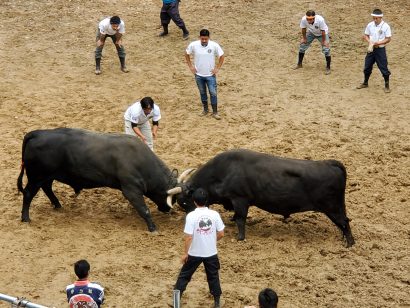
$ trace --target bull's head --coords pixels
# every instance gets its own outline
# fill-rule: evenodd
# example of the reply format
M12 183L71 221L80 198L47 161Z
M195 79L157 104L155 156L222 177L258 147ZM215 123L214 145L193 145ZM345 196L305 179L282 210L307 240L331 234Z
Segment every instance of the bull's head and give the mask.
M193 202L192 197L193 190L187 182L192 175L196 168L192 168L187 170L186 170L178 177L177 181L177 185L173 188L167 191L168 196L167 199L167 203L170 208L173 208L173 203L176 201L187 213L195 209L195 206Z

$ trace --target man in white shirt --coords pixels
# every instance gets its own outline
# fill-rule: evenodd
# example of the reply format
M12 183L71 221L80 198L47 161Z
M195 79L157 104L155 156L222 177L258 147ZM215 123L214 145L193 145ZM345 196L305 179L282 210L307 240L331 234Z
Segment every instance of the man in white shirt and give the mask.
M206 29L202 29L200 32L200 39L190 43L186 50L185 57L190 70L195 75L195 79L199 90L203 109L201 116L204 116L208 114L208 106L207 87L210 95L211 106L213 111L212 115L217 121L221 119L218 113L217 106L217 87L216 76L224 61L224 52L218 43L210 40L210 32ZM191 54L194 58L194 66L191 61ZM215 66L215 58L218 57L218 62Z
M365 58L364 73L364 82L357 87L358 89L367 88L370 75L371 75L374 63L376 62L378 67L382 74L385 81L384 93L390 93L389 80L390 72L388 68L388 64L385 45L391 41L391 37L392 35L390 26L383 20L383 12L379 9L375 9L371 15L373 17L373 21L368 24L364 33L364 40L368 42L368 51Z
M220 298L222 291L220 286L219 273L220 265L217 253L217 241L224 236L224 224L220 216L217 212L206 207L208 198L208 194L204 189L200 188L195 190L192 197L196 207L194 211L187 214L184 231L185 237L184 253L181 260L183 264L174 289L180 291L181 296L195 271L202 262L205 268L209 289L214 298L214 308L220 308Z
M151 97L144 97L141 101L137 101L127 109L124 115L125 125L125 133L131 135L137 136L154 152L153 139L156 139L159 123L160 118L161 120L161 115L159 106L155 104ZM151 126L149 122L151 118L153 122L153 127L151 130Z
M302 37L300 44L298 62L295 68L296 69L302 68L302 64L304 56L306 51L310 46L312 42L316 39L321 43L322 47L322 52L325 56L326 62L326 67L325 74L330 74L330 66L331 62L330 47L329 42L328 27L323 17L316 14L314 10L310 10L306 12L306 16L302 17L300 24L301 31Z
M96 76L101 74L101 62L102 52L106 38L110 37L115 45L120 60L121 66L121 70L125 73L129 72L125 65L125 57L126 55L125 50L122 44L122 37L125 32L125 25L124 21L117 16L109 17L104 19L99 23L97 31L96 41L97 46L95 52L96 69L95 72Z

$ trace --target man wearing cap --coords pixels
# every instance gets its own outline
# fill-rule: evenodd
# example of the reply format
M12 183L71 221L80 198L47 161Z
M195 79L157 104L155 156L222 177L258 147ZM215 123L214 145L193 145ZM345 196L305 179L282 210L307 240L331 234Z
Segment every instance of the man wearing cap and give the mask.
M127 74L128 70L125 65L125 57L126 55L125 50L122 44L122 37L125 32L125 25L124 21L117 16L112 16L104 19L99 23L97 31L96 41L97 46L95 52L96 69L95 72L96 76L101 74L101 62L102 52L106 38L110 37L115 45L119 58L121 66L121 71Z
M376 62L378 67L382 74L385 81L384 93L390 93L389 80L390 72L388 68L388 64L385 45L391 41L391 28L383 19L383 12L379 9L375 9L371 15L373 17L373 21L368 24L364 33L364 40L368 42L368 51L365 58L364 71L364 82L356 88L360 89L368 87L368 81L372 71L374 63Z
M202 262L205 268L209 289L214 298L214 308L220 308L220 298L222 291L220 286L219 273L220 265L217 253L217 241L221 239L224 235L224 224L220 216L217 212L206 207L208 198L208 193L201 187L194 191L192 198L197 208L194 211L187 214L184 231L185 237L184 253L181 260L183 264L174 289L180 291L181 296L195 271Z
M180 16L179 11L179 4L180 0L161 0L163 1L163 3L160 14L161 24L163 28L163 31L158 35L161 37L168 35L168 27L171 20L172 19L177 26L183 31L183 38L184 40L188 39L189 35L189 31L187 29L183 20Z
M161 120L161 115L159 106L155 104L151 97L144 97L141 101L137 101L127 109L124 115L125 125L125 133L131 135L137 136L154 152L153 139L156 139L159 123L160 118ZM151 130L151 126L149 122L151 118L153 123L153 127Z
M329 40L328 27L323 17L317 14L312 10L307 11L305 16L302 17L300 24L301 31L302 37L300 44L299 51L298 62L295 68L296 69L302 68L302 64L304 56L306 51L310 46L312 42L316 39L321 43L322 47L322 52L325 56L326 62L326 69L325 74L330 74L330 68L331 60Z

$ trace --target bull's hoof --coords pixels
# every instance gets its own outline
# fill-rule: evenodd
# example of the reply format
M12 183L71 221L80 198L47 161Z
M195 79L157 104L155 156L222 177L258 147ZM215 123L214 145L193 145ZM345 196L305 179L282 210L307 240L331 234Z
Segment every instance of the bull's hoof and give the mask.
M54 205L54 209L57 210L61 209L62 208L61 204L56 204L58 205Z
M352 238L346 238L346 247L348 248L352 247L355 243L355 240Z
M28 218L22 217L21 219L21 223L22 222L30 223L31 221L31 219L27 217Z

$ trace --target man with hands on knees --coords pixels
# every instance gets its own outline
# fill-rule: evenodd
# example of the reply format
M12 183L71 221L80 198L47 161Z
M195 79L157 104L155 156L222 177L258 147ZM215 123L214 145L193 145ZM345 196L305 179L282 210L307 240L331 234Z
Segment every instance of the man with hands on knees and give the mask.
M131 135L137 136L154 152L153 139L156 139L159 123L160 118L161 120L161 115L159 106L155 104L151 97L144 97L141 101L137 101L127 109L124 115L125 127L125 133ZM152 130L149 120L152 119L153 125Z

